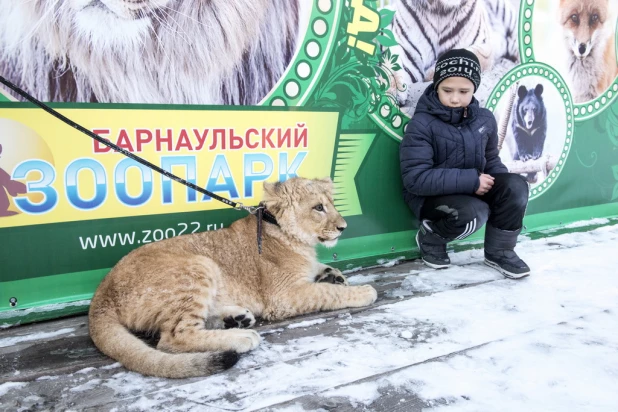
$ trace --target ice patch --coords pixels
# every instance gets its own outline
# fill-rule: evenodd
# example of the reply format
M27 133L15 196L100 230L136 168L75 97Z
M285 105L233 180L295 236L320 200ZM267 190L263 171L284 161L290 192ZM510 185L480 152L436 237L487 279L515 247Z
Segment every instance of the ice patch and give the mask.
M592 226L595 225L605 225L611 222L610 221L610 220L606 218L597 218L593 219L580 221L577 221L560 227L553 230L570 229Z
M617 358L614 347L618 330L616 323L609 322L608 314L598 313L565 323L506 338L452 357L415 365L379 379L376 383L375 393L381 388L397 388L414 393L429 405L441 405L435 410L471 412L499 410L513 412L527 410L554 411L613 411L618 403L618 365L608 360ZM351 399L356 400L355 393L365 388L365 384L352 384L343 391L339 389L328 391L322 395L335 396L348 392Z
M291 324L287 326L288 329L303 328L305 328L314 325L325 323L327 319L323 318L317 318L319 319L308 320L296 323Z
M411 339L413 336L412 332L411 332L407 330L401 332L400 336L405 339Z
M36 381L52 380L56 380L60 377L57 375L53 376L45 375L46 376L42 376L36 379Z
M483 265L476 265L454 266L438 271L433 270L420 273L406 277L401 285L402 289L413 293L424 292L439 292L460 287L467 285L503 279L502 275L493 269Z
M69 390L72 392L82 392L96 388L100 385L101 381L101 379L93 379L85 383L74 387Z
M358 267L355 267L343 270L342 272L344 275L347 274L358 272L362 270L368 269L361 266Z
M377 262L379 266L384 267L392 267L398 264L403 260L405 259L405 256L399 256L399 257L392 259L378 259Z
M27 385L27 383L23 382L9 382L1 384L0 385L0 397L4 395L10 391L12 389L23 387Z
M327 392L329 397L347 397L351 402L354 409L358 408L360 404L366 406L373 402L376 399L380 397L380 393L378 391L379 387L376 382L364 382L356 385L346 386Z
M0 339L0 347L5 347L12 346L16 344L24 342L37 340L44 339L70 333L76 330L74 328L64 328L57 331L51 332L44 332L36 333L28 335L19 336L8 338Z
M385 292L385 296L389 298L394 298L401 299L415 295L413 294L415 293L411 291L406 289L400 288L395 288L397 289L392 289L388 290Z
M0 312L0 319L12 318L18 316L22 317L29 314L33 313L48 312L59 310L69 307L78 306L87 306L90 304L90 300L81 300L78 301L48 305L41 306L27 309L11 310Z
M111 379L107 379L102 382L102 385L115 391L118 396L135 395L142 394L150 389L151 385L161 381L159 378L147 377L134 372L120 372L113 375ZM142 410L148 410L147 408Z
M369 274L367 275L357 275L348 278L348 281L350 285L360 285L372 282L377 279L382 277L378 274Z

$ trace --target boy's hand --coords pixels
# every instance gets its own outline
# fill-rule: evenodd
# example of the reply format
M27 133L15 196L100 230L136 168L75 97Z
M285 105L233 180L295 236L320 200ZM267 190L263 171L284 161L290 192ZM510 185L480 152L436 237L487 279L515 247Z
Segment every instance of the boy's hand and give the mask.
M495 178L490 175L486 174L480 174L479 177L480 184L478 189L475 193L478 195L483 195L487 193L492 188L494 183L494 179Z

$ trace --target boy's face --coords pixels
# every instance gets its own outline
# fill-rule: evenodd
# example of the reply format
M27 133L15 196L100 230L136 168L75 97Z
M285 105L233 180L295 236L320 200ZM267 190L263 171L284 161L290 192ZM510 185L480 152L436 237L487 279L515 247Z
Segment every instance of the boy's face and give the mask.
M470 103L472 99L474 90L474 84L469 79L462 77L449 77L439 84L437 92L440 102L445 106L454 108L463 107L467 107Z

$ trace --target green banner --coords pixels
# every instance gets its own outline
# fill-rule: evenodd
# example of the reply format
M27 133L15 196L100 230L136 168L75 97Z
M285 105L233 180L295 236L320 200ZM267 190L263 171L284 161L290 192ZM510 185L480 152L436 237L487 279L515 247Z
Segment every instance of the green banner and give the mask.
M55 13L53 3L8 2L0 17L0 75L102 137L201 187L246 205L258 204L264 181L284 180L293 176L332 177L336 190L335 203L349 225L335 249L319 249L320 259L345 269L418 256L413 238L418 223L403 201L398 155L400 143L421 94L431 82L436 57L451 48L467 48L478 55L483 69L482 84L474 96L495 115L499 128L500 156L511 172L525 175L531 189L525 224L528 233L582 219L618 215L618 22L615 15L600 16L593 35L574 24L577 19L560 19L568 6L547 0L414 1L410 0L272 0L257 12L249 0L234 0L232 8L205 1L202 7L191 7L192 2L171 2L164 14L149 9L134 19L115 8L65 5L63 13ZM139 245L175 236L225 227L245 214L161 176L98 143L0 87L0 324L44 318L47 309L63 314L84 311L99 281L120 258ZM519 157L522 133L542 139L542 154L533 158ZM523 121L520 114L524 102L535 107L535 117ZM95 23L104 19L125 29L111 32Z

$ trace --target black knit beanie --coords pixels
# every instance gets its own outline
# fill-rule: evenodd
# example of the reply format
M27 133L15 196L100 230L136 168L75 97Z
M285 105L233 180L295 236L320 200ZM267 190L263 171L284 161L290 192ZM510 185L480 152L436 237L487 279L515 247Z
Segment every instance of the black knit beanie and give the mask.
M477 90L481 82L481 72L479 60L475 54L468 50L464 49L453 49L439 56L435 66L434 81L434 88L437 90L439 84L448 77L463 77L469 79L474 85L474 93Z

